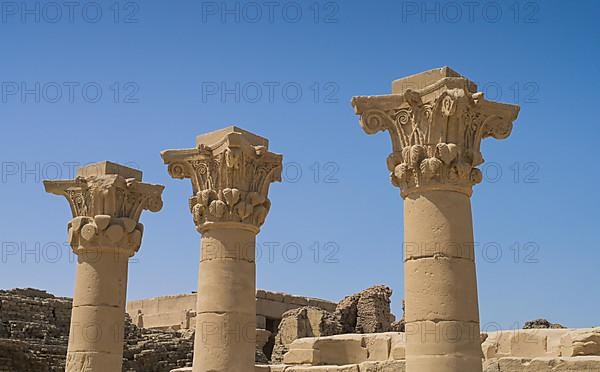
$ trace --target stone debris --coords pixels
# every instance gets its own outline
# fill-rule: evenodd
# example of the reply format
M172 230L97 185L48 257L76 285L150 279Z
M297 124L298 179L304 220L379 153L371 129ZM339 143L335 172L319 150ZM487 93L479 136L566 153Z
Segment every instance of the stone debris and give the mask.
M561 357L559 358L543 357L531 359L518 357L507 357L484 362L484 372L595 372L600 371L600 357L594 356L592 357Z
M545 319L535 319L537 320L527 321L523 327L523 329L562 329L567 328L559 324L552 323Z
M307 306L288 311L283 314L283 318L279 326L277 334L275 336L275 344L271 359L273 363L278 363L282 361L285 353L288 351L288 346L297 339L308 337L318 337L335 335L342 333L342 327L338 320L331 313L319 308Z
M25 371L30 372L63 371L65 366L65 357L67 348L71 311L71 299L59 298L41 290L29 289L0 290L0 371Z
M125 341L123 363L123 371L132 372L164 372L181 367L191 366L193 358L193 349L194 331L155 330L139 328L133 324L128 315L126 318Z
M392 291L389 287L381 285L377 285L364 290L359 293L344 298L338 305L335 312L336 317L342 325L342 329L343 333L372 333L392 331L392 323L396 320L391 312L390 307ZM402 322L402 326L396 325L397 328L404 327Z
M404 315L405 311L405 302L403 299L402 304L402 310L403 314L401 319L396 321L391 322L391 331L396 332L405 332L405 319Z
M564 335L561 338L561 344L562 348L561 353L564 356L587 356L600 355L600 327L588 329L579 329Z
M56 297L44 291L32 289L16 289L7 291L0 289L0 372L63 372L65 368L69 329L72 307L72 299ZM124 312L125 326L125 335L123 365L123 372L165 372L173 369L192 365L194 332L189 330L177 331L169 330L141 329L134 325Z

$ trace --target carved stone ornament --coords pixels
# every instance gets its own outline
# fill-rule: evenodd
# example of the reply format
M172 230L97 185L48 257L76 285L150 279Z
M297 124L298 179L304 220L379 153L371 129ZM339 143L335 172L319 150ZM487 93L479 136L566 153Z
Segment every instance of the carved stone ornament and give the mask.
M361 126L368 135L381 131L388 131L391 136L393 151L388 157L387 162L393 184L401 189L401 195L405 197L412 193L433 190L450 190L472 195L472 185L482 182L482 172L476 167L484 162L480 147L481 140L487 137L503 139L509 136L519 111L519 106L488 101L484 97L483 93L477 92L475 84L448 68L441 68L395 81L393 94L382 96L369 96L353 97L352 104L359 117Z
M106 166L106 163L98 163L81 169L78 174L92 173L86 177L79 175L73 180L44 181L46 191L53 194L65 196L72 210L73 219L68 224L69 241L76 254L86 251L114 251L131 256L135 254L140 247L144 225L138 222L144 209L154 212L161 210L163 204L161 195L164 187L160 185L146 184L141 182L141 172L138 177L124 178L122 169L133 170L112 163L108 164L116 169L117 165L121 174L113 174L118 172L88 172L94 167Z
M271 204L268 198L269 187L272 182L281 181L282 156L268 151L268 140L236 127L229 127L221 130L198 136L196 149L171 150L163 151L161 155L171 176L178 179L190 178L192 182L193 195L190 199L189 204L194 221L199 231L214 223L231 222L247 224L259 228L264 222Z

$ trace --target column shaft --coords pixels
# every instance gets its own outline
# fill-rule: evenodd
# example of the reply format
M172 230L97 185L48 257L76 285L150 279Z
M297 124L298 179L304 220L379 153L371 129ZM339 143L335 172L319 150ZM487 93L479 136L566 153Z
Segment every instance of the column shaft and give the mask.
M69 342L67 356L67 363L66 372L95 371L120 371L122 367L124 328L128 267L128 257L114 253L101 252L82 252L78 257Z
M406 354L408 371L431 372L452 372L461 371L476 372L482 370L476 276L475 270L473 232L470 199L466 194L450 191L414 192L406 197L404 204L405 230L405 288L407 345Z
M200 269L199 267L197 314L194 353L193 372L225 371L230 372L247 372L249 366L254 366L256 343L256 285L255 242L257 229L252 226L245 227L214 227L202 232Z

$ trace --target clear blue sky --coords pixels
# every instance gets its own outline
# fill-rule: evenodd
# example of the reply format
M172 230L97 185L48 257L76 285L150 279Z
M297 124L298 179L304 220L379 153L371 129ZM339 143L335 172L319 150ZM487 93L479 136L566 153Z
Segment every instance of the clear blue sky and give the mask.
M336 300L374 284L385 283L394 289L393 306L398 316L403 295L403 218L400 192L389 183L385 160L392 148L388 135L365 136L349 103L351 96L389 93L392 79L446 65L478 82L489 97L522 106L511 138L504 141L487 140L483 145L485 182L475 187L473 202L481 319L486 329L520 327L526 320L541 317L573 327L600 325L598 210L599 201L597 89L599 85L600 2L592 1L481 2L470 10L467 2L432 3L392 1L276 2L269 4L228 2L225 10L219 2L145 0L137 3L81 2L73 6L2 2L0 28L2 97L0 103L2 179L0 196L2 253L0 288L38 287L66 297L72 294L75 265L64 248L59 258L53 242L64 242L70 213L66 200L44 193L41 178L69 177L71 163L84 164L106 159L141 167L146 181L166 185L163 212L142 215L146 229L142 249L130 266L129 299L189 292L196 289L199 239L186 206L191 184L169 178L159 155L162 149L193 147L195 135L234 124L269 138L272 151L285 154L285 183L271 185L272 209L257 241L263 252L258 264L258 287ZM269 242L279 242L269 258ZM295 258L299 246L303 256Z

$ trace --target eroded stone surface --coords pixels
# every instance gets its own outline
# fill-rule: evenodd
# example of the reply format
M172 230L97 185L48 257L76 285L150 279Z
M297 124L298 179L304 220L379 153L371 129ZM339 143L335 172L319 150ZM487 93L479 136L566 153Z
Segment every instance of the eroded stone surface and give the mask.
M417 190L451 190L471 194L472 185L481 182L482 174L476 167L484 162L480 149L480 141L487 137L502 139L508 137L512 130L512 123L516 118L519 110L518 106L487 101L482 92L475 92L476 87L467 79L446 67L411 76L412 81L418 82L419 89L398 89L391 95L354 97L352 103L356 112L361 118L361 126L369 135L381 131L389 131L392 140L393 152L388 158L388 164L391 174L392 183L401 188L403 198ZM393 84L398 86L399 80Z
M268 143L266 139L234 126L226 128L197 137L197 147L193 149L171 150L162 151L161 155L168 168L169 174L174 178L192 180L193 195L189 202L194 221L199 230L214 222L238 222L260 227L264 221L270 208L270 202L267 196L270 183L281 181L282 156L268 151Z
M392 291L389 287L381 285L371 287L351 296L348 296L341 300L336 309L335 315L342 325L343 333L365 333L386 332L391 331L391 324L395 319L391 312L390 307Z
M585 372L591 372L600 371L600 357L596 356L592 357L579 357L575 358L571 357L551 358L553 357L528 359L528 358L507 357L486 361L484 365L484 372Z
M288 345L289 350L285 355L283 360L285 364L338 365L360 364L364 362L384 362L392 360L405 360L406 334L393 332L385 333L361 334L345 334L323 337L310 337L298 339Z
M283 361L284 355L289 349L289 345L296 340L301 338L327 336L335 335L341 333L342 329L341 325L332 314L319 308L311 307L303 307L285 312L275 337L275 344L271 360L274 364Z
M561 337L561 355L567 357L600 355L600 327L595 328L575 330L566 334Z
M535 329L562 328L567 328L559 324L552 323L545 319L535 319L537 320L528 321L524 324L523 329Z

